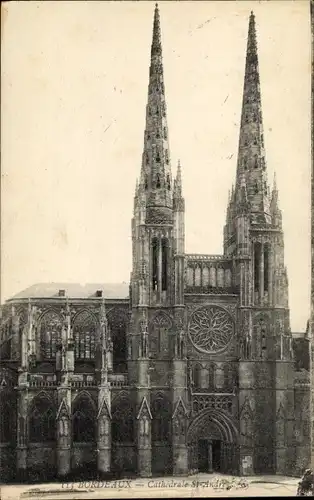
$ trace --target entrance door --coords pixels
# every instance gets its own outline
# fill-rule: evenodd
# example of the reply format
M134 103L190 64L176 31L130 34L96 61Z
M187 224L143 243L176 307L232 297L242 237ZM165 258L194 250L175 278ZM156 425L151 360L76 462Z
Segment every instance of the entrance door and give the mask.
M213 440L212 445L212 461L213 471L218 472L222 471L221 470L221 441L217 440Z
M207 440L199 440L198 443L198 468L199 472L208 472L209 464L209 449Z

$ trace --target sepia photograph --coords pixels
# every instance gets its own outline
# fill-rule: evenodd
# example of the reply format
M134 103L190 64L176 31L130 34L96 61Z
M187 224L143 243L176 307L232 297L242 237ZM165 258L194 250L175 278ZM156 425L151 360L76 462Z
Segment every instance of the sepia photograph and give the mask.
M0 480L1 498L109 498L181 496L314 496L314 487L311 289L311 33L312 5L308 0L232 1L15 1L2 3L1 134Z

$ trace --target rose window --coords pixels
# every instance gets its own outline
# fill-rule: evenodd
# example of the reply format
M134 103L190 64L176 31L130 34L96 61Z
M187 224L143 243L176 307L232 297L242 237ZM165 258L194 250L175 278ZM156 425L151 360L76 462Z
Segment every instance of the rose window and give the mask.
M207 352L216 352L225 348L232 338L234 330L234 324L232 319L228 312L221 308L216 306L212 306L208 307L203 307L198 309L192 313L189 325L189 335L194 346L198 349Z

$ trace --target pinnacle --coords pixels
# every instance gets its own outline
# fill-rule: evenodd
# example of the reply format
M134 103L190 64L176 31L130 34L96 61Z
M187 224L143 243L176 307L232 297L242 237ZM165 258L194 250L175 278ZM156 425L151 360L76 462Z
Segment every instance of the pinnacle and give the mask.
M273 190L276 191L277 191L277 177L276 172L274 172L273 183Z
M153 30L153 37L151 49L151 56L157 55L161 55L161 38L160 21L160 17L159 12L158 5L156 2L155 7L154 17Z

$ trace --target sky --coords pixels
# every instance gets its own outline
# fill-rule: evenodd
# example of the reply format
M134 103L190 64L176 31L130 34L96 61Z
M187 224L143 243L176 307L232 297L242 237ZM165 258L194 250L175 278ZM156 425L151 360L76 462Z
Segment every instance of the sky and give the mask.
M41 282L115 283L129 280L131 268L131 222L135 184L139 174L143 147L154 2L10 2L2 5L1 86L2 99L1 272L1 302L29 286ZM276 171L285 237L285 261L288 271L292 331L304 331L310 308L310 37L309 1L280 1L208 2L159 2L161 24L171 163L173 174L179 158L182 166L184 195L186 202L186 253L222 254L223 231L229 190L235 178L249 12L254 9L256 18L268 179L271 184Z

